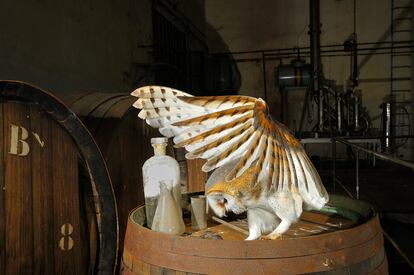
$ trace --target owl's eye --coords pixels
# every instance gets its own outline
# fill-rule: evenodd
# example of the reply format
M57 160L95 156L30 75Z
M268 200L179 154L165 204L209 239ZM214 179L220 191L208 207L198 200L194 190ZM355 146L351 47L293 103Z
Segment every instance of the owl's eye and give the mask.
M224 198L221 198L217 200L218 207L219 206L221 207L224 208L227 202L228 201Z

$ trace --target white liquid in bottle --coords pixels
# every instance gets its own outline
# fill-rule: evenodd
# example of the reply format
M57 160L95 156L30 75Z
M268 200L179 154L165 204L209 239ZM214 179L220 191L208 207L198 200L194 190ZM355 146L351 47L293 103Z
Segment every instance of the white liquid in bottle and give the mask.
M180 178L180 172L178 162L173 158L167 155L166 154L166 149L168 142L168 138L152 138L151 143L154 149L154 155L145 162L142 168L143 174L144 191L146 208L147 226L151 228L153 219L157 206L158 199L160 194L160 182L165 183L172 191L174 199L178 207L180 213L181 215L181 201Z

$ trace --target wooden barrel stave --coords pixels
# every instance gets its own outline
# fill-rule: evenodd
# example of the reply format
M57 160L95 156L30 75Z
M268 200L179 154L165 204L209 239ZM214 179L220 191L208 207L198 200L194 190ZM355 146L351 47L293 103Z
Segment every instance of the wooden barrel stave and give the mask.
M0 247L4 248L5 246L5 239L6 229L4 226L0 226ZM0 164L0 183L4 183L5 179L5 168L4 166ZM4 266L2 265L5 260L6 249L0 249L0 266ZM5 187L1 186L0 195L0 202L5 202L5 192L3 192L4 188ZM6 208L4 207L0 207L0 217L4 217L7 215L6 214ZM3 117L4 112L3 101L1 97L0 98L0 113ZM6 151L4 146L0 146L0 155L3 161L4 152ZM4 133L0 134L0 144L5 144ZM0 129L4 130L4 124L3 119L0 118ZM4 223L4 218L0 221ZM0 268L3 270L4 272L4 268Z
M318 271L324 271L344 268L361 262L361 254L368 259L379 253L381 248L378 248L378 244L383 240L379 236L369 242L350 248L346 248L339 251L294 257L262 258L253 259L237 258L219 258L215 256L213 250L210 258L191 255L177 254L173 252L161 252L158 250L153 250L144 245L140 245L140 252L134 251L133 257L126 257L124 252L124 263L135 265L134 257L138 258L143 262L152 263L162 263L162 266L174 270L183 270L191 272L206 273L214 271L218 273L229 274L233 271L237 271L238 274L253 274L248 270L263 270L262 274L267 274L273 270L278 270L283 274L300 274L308 272L309 270ZM276 244L274 250L278 249ZM354 253L358 250L358 254ZM220 246L220 244L215 245Z
M117 245L117 225L113 194L106 168L99 151L88 132L74 114L51 95L37 88L21 82L11 81L0 81L1 128L6 134L0 140L2 146L11 141L12 129L7 128L15 124L21 135L25 130L29 136L26 141L29 151L25 155L17 156L25 150L25 143L17 139L16 152L7 151L1 146L1 155L6 166L0 165L1 178L4 188L0 198L5 202L0 208L1 217L5 219L2 228L1 240L2 252L0 260L1 273L12 274L32 273L39 274L53 274L60 273L81 274L94 272L100 274L113 274L115 266ZM87 174L87 181L80 182L78 170L83 164Z

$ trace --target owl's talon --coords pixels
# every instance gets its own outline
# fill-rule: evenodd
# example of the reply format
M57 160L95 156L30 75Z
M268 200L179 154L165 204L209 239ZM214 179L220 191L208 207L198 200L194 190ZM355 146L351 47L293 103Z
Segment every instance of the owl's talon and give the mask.
M265 239L272 240L282 239L282 235L277 233L273 233L269 234L265 236L267 238Z

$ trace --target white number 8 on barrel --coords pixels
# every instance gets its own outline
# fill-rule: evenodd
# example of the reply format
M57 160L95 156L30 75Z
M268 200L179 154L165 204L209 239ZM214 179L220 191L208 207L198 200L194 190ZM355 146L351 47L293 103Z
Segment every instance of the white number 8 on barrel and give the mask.
M73 233L73 227L70 223L66 223L61 226L61 233L63 236L59 241L59 248L64 251L67 251L72 249L74 245L74 242L70 235Z

